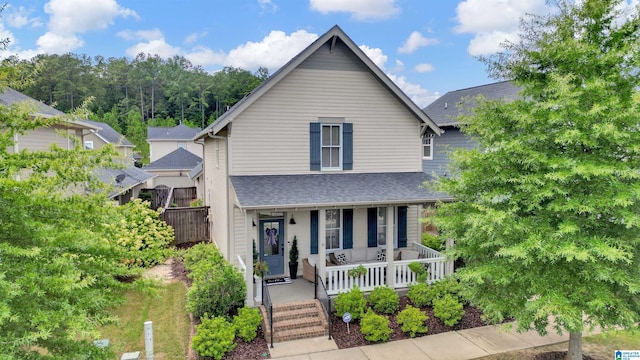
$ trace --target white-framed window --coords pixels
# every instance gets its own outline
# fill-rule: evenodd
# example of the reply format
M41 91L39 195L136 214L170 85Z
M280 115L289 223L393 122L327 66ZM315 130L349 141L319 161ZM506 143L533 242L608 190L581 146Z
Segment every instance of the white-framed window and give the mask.
M434 134L432 133L428 133L428 132L423 135L422 142L422 150L423 154L422 155L424 160L432 160L433 158L433 152L434 146L433 148L434 140Z
M325 213L325 220L326 218L325 227L325 242L327 251L337 250L342 248L342 224L341 209L328 209Z
M378 207L377 210L377 246L386 246L387 242L387 228L388 224L387 209L386 207ZM392 215L394 230L394 247L397 247L397 230L395 226L397 222L395 216L396 212L394 210Z
M322 170L342 170L342 124L322 124L321 129L321 166Z
M177 147L178 145L178 149L179 148L187 149L187 143L185 142L178 142Z
M84 149L90 150L94 149L94 146L93 141L86 140L85 142L84 140Z

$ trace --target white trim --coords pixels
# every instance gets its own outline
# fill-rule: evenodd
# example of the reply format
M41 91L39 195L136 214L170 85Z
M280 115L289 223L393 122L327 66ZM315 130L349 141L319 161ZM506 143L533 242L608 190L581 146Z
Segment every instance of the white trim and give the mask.
M434 139L435 137L433 133L426 132L422 137L421 142L422 140L421 152L422 150L422 159L425 160L431 160L433 159L434 149ZM424 155L425 151L425 147L429 147L430 149L429 154L431 155L427 156Z
M336 123L321 123L320 128L320 159L321 171L333 171L342 170L343 163L342 159L343 155L343 128L342 124ZM324 167L323 164L324 163L323 152L324 148L334 149L338 148L338 166ZM326 127L329 127L331 134L334 127L338 127L339 145L335 146L333 143L329 145L324 145L323 136L324 131L322 130Z

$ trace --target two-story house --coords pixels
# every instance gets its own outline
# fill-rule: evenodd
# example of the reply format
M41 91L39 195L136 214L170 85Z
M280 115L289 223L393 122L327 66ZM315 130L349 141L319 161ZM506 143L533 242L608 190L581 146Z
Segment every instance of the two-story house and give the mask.
M148 184L152 187L162 185L170 187L188 187L197 186L195 171L202 161L203 151L203 144L194 141L193 137L203 130L199 128L191 128L185 125L181 124L174 127L148 127L147 141L149 145L150 157L150 163L142 169L157 176Z
M359 285L366 290L385 283L392 287L407 287L407 264L418 259L427 262L427 250L414 247L420 240L419 208L445 197L422 185L432 178L422 171L423 152L422 136L427 133L440 134L438 126L387 77L339 27L335 26L297 55L212 124L197 135L196 140L204 141L204 201L210 208L211 235L226 259L246 266L247 287L252 290L253 245L259 254L259 260L267 262L270 276L288 275L288 250L292 239L297 238L301 261L316 266L321 278L325 279L329 293L349 290L347 271L362 263L368 268L367 282ZM432 270L434 276L443 272L437 263ZM404 250L408 260L401 260ZM248 293L247 302L253 301Z
M464 114L468 114L475 105L477 97L481 96L487 100L503 100L508 101L517 99L521 90L509 81L503 81L449 92L424 108L424 112L444 131L439 137L435 138L429 134L423 138L423 170L429 174L439 176L448 176L449 151L458 148L470 149L476 147L476 143L460 131L458 117Z

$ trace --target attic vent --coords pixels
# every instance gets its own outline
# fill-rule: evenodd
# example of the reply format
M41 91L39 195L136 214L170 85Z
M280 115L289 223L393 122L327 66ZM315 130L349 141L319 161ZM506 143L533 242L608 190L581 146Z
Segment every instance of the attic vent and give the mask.
M444 107L446 110L448 108L448 104L449 103L445 102Z

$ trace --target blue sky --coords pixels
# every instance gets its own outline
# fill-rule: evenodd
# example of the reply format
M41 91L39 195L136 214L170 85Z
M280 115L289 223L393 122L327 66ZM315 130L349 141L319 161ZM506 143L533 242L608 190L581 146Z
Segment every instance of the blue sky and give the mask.
M212 72L229 65L254 71L261 65L272 73L319 36L337 24L421 107L448 91L484 84L493 81L486 74L485 66L476 60L474 56L490 54L498 50L500 41L517 38L518 20L524 13L545 13L549 11L544 0L229 0L187 0L181 1L159 0L10 0L0 19L0 37L12 39L9 48L1 56L15 55L27 60L39 53L60 54L70 52L95 56L132 58L141 52L159 55L164 58L180 55Z

